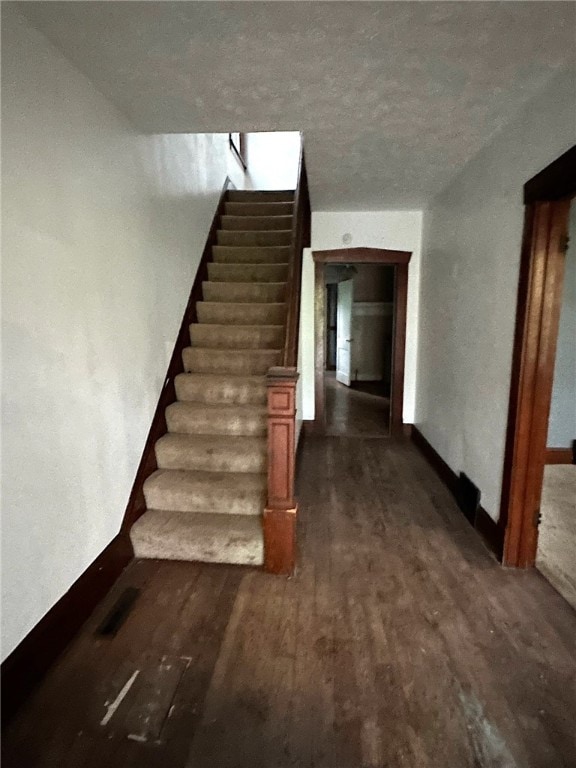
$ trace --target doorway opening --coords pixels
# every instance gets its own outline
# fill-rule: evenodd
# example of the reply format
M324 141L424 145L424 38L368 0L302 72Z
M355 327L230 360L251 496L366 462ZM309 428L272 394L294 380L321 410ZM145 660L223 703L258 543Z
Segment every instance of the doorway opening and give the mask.
M315 263L315 430L323 434L345 436L384 437L402 432L402 408L403 398L408 264L411 254L407 252L368 248L355 248L312 252Z
M576 603L576 524L576 466L569 468L575 472L573 491L565 499L571 507L561 509L554 501L555 492L553 472L545 472L548 462L574 461L568 431L558 437L555 408L564 408L560 420L565 427L576 415L570 410L576 401L574 386L576 370L564 377L563 366L575 366L573 325L576 321L576 308L572 306L575 293L571 281L575 280L570 264L574 256L569 247L568 234L571 219L575 221L576 193L576 146L525 184L524 196L526 205L524 237L522 250L507 437L504 468L500 525L504 535L503 564L516 567L530 567L545 559L557 559L561 570L569 569ZM561 315L571 338L563 350ZM539 527L546 516L541 544L539 549ZM555 388L571 388L571 392L554 392ZM561 592L559 585L553 581L549 569L546 574ZM559 440L566 445L550 445Z
M354 265L327 264L325 268L326 345L324 382L326 435L355 435L381 437L389 437L393 322L393 306L395 267L390 265L359 263Z
M561 294L560 315L554 369L546 452L536 559L537 568L576 610L576 197L571 202L568 233L569 239L565 258L563 288Z

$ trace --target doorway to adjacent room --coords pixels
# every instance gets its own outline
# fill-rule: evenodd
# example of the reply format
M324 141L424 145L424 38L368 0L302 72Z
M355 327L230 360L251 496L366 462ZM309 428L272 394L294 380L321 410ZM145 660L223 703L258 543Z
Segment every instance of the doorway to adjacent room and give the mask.
M574 568L574 481L571 444L576 414L574 410L574 293L572 283L574 274L568 234L572 230L570 213L576 194L576 181L573 171L576 160L576 146L529 181L524 187L524 201L526 205L524 240L522 249L506 450L504 466L500 527L503 533L503 563L508 566L530 567L536 564L569 601L576 605L576 572ZM564 463L567 470L558 472L551 464ZM542 536L539 542L539 529L542 523Z
M406 319L406 304L408 265L411 254L407 252L368 248L314 251L315 271L315 350L315 430L328 435L374 437L384 437L402 432L402 413Z
M390 431L390 407L393 328L394 266L364 263L353 265L326 264L325 277L326 336L325 377L326 433L332 435L349 435L387 437Z

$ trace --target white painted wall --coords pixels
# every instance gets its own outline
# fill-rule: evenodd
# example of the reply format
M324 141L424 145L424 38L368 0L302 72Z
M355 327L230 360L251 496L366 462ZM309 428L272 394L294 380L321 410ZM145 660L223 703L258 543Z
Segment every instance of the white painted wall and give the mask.
M392 352L393 312L393 303L377 302L360 302L354 301L352 312L352 374L353 380L362 381L377 381L385 379L390 383L389 376Z
M562 302L557 345L548 437L548 446L569 448L576 439L576 200L571 204L569 232L570 243L566 256Z
M2 512L3 659L11 651L115 536L120 524L207 232L227 173L242 183L229 154L226 135L138 135L108 101L11 7L2 4L2 69L3 445Z
M303 253L301 295L300 329L299 334L298 366L299 378L296 393L296 420L297 434L299 439L303 420L314 420L314 266L312 258L312 251L309 247Z
M311 251L349 247L376 247L412 251L409 269L405 379L403 418L405 423L412 423L414 417L417 351L418 315L422 221L422 211L379 211L375 212L312 212L312 248L304 252L302 285L300 346L302 350L302 360L299 410L304 420L314 420L314 266ZM343 242L343 235L350 235L350 240Z
M247 186L259 190L290 190L296 188L300 153L301 138L299 132L262 132L250 133L246 134L248 171Z
M573 69L557 77L539 97L532 102L471 161L448 188L436 198L426 216L421 281L416 425L453 471L465 471L482 491L482 504L493 518L498 519L507 417L523 214L522 192L524 183L574 144L576 137L576 77Z

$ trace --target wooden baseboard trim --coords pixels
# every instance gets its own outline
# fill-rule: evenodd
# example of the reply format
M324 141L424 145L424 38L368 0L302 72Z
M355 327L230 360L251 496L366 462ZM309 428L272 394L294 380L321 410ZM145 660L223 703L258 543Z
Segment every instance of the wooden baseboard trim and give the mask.
M572 448L547 448L546 451L545 458L546 464L572 464L576 463L574 453Z
M456 474L436 451L414 424L411 431L411 439L421 452L453 495L456 495L458 487L458 478Z
M453 495L456 496L459 484L458 476L442 458L414 424L411 430L411 439ZM499 524L493 520L489 514L480 506L476 513L473 526L483 539L488 547L496 556L498 560L502 560L504 537L504 532Z
M119 533L105 549L3 662L1 669L2 707L2 724L11 718L77 633L129 563L133 558L132 548L126 536Z
M477 510L474 522L474 527L484 540L488 547L495 555L499 562L502 562L504 542L504 531L501 527L498 522L494 521L481 505Z

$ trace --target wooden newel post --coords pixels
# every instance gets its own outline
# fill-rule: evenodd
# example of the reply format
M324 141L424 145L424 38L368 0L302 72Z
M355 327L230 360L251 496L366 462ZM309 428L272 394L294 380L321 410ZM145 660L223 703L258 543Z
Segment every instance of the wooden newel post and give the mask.
M279 367L270 369L267 376L268 426L268 491L267 502L264 514L264 546L265 568L268 572L279 574L292 574L295 562L297 505L294 496L295 452L295 399L298 374L295 368L285 368Z

